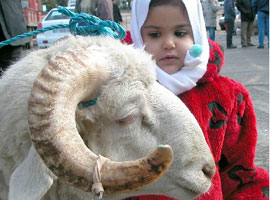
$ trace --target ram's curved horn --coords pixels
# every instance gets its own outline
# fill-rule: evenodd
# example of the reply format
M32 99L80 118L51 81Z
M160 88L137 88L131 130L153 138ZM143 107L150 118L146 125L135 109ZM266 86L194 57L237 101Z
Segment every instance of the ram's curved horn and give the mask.
M33 85L29 101L28 112L28 117L31 139L37 151L48 167L54 174L77 187L89 192L93 183L93 173L96 160L99 157L89 149L85 145L76 128L75 117L75 111L79 102L92 99L96 96L102 85L108 82L109 72L105 71L101 64L88 64L89 58L81 52L68 52L51 60L45 68L41 72ZM111 194L131 191L137 189L151 183L160 177L168 168L172 161L172 149L168 146L162 146L146 157L135 161L115 162L108 160L104 163L101 169L101 181L106 194Z

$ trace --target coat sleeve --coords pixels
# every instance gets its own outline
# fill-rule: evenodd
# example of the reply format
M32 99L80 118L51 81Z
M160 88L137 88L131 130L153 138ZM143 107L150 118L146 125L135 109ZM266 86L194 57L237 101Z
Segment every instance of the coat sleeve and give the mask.
M123 22L122 17L120 10L121 9L118 9L119 21L122 22Z
M202 5L203 15L205 16L206 15L205 2L203 0Z
M219 10L220 8L219 4L217 0L214 0L212 3L212 8L215 12Z
M75 12L77 13L81 13L81 0L77 0L75 6Z
M236 6L239 11L243 14L249 14L248 9L247 11L244 5L243 7L244 2L243 4L242 0L236 0Z
M263 169L255 166L254 162L257 139L256 119L254 110L251 99L248 92L242 85L238 84L240 89L235 95L235 99L234 108L227 123L227 129L224 141L219 167L222 185L222 188L224 199L231 200L237 199L238 200L264 200L269 199L269 173Z
M257 7L258 9L257 0L252 0L252 6L255 12L256 14L257 12Z

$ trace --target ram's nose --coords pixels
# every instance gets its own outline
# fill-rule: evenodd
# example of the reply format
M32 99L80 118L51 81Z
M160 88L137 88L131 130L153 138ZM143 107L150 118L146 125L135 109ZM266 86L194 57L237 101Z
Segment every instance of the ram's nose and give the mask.
M212 179L215 173L216 168L215 164L213 160L212 160L210 161L209 161L205 164L204 165L202 169L202 170L204 174L207 178Z

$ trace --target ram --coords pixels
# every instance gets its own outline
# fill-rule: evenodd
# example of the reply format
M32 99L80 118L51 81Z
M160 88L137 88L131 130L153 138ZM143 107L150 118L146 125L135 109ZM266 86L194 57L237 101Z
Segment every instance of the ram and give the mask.
M194 117L180 100L156 81L155 72L155 65L150 56L143 51L109 37L96 36L92 37L71 36L58 42L48 49L34 51L11 66L4 74L0 82L0 199L19 200L82 200L93 199L93 195L99 195L104 189L104 199L121 199L132 195L149 194L161 194L184 199L191 199L207 191L211 185L211 179L215 171L215 165L211 154L202 132Z

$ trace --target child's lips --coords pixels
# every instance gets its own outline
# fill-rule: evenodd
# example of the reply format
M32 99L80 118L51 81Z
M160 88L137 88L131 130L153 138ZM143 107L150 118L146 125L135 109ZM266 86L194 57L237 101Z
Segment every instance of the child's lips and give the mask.
M159 60L165 62L175 62L173 61L178 60L178 57L176 56L170 55L168 55L163 57Z
M163 57L159 60L167 60L178 59L178 57L173 55L167 55Z

